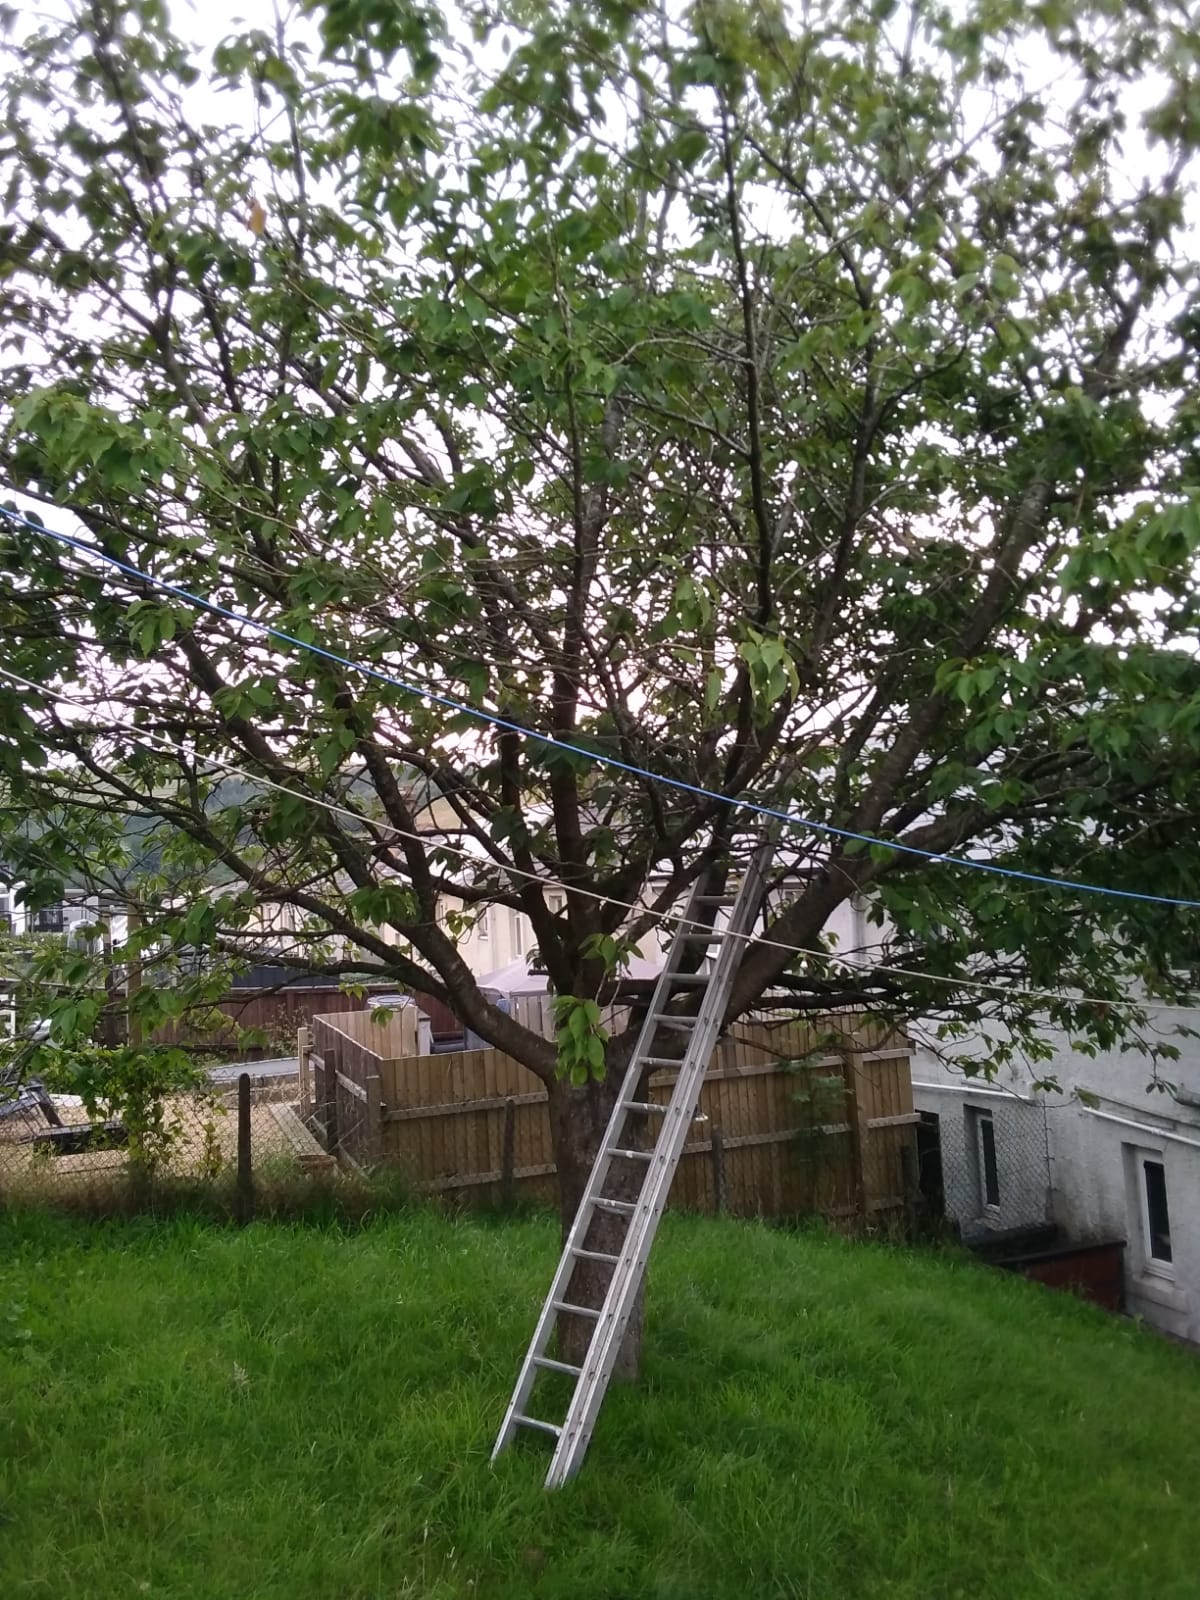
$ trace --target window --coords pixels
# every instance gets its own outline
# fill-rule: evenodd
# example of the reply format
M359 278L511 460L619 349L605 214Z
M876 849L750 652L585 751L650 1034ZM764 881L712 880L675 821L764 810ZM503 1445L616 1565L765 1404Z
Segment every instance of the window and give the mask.
M64 925L64 914L63 907L60 903L39 909L33 914L32 927L33 932L52 933L62 933Z
M477 935L480 942L490 942L490 907L484 907L479 914L476 923Z
M974 1150L980 1211L996 1211L1000 1205L1000 1187L993 1116L990 1112L972 1109L968 1113L974 1140Z
M1152 1261L1168 1264L1172 1263L1172 1251L1164 1165L1161 1159L1144 1157L1140 1158L1144 1212L1143 1219L1147 1253Z
M524 919L521 913L512 910L511 915L511 948L514 956L521 956L524 952Z

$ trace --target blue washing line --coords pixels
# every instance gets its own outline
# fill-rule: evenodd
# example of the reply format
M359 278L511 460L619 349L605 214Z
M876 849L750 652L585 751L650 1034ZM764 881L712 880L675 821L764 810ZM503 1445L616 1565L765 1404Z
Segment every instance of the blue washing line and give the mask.
M472 718L481 723L535 740L553 749L698 797L724 804L747 813L784 822L787 826L894 851L901 854L1047 887L1165 906L1200 909L1200 900L1167 897L1063 878L1055 878L950 854L933 852L798 816L748 800L731 797L679 779L654 773L613 757L534 731L497 715L395 677L379 669L304 640L271 625L236 612L169 581L158 578L83 541L33 521L3 506L0 514L12 522L99 561L147 585L273 639L311 653L344 668Z

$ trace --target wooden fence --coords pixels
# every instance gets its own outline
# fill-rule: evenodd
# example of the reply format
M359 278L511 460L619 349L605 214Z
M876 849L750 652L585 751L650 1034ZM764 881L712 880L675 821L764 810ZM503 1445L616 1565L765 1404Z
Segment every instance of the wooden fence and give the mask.
M764 1019L737 1025L718 1045L703 1086L698 1114L672 1189L672 1203L689 1209L783 1216L819 1213L838 1220L895 1217L914 1201L915 1173L909 1048L904 1038L862 1018L836 1017L812 1024ZM412 1019L399 1014L381 1028L365 1014L314 1018L310 1056L301 1063L311 1117L344 1164L359 1170L396 1163L417 1189L492 1202L516 1196L554 1198L555 1172L545 1089L528 1069L496 1049L423 1056L413 1054ZM668 1068L650 1078L650 1098L668 1100L675 1078Z
M241 1059L255 1061L289 1049L298 1026L311 1021L314 1016L345 1012L366 1014L374 999L369 991L362 996L346 994L338 986L305 986L259 989L235 989L214 1003L209 1014L189 1014L163 1026L154 1034L155 1042L182 1045L196 1050L236 1052ZM265 1044L247 1044L242 1030L261 1030L267 1037Z

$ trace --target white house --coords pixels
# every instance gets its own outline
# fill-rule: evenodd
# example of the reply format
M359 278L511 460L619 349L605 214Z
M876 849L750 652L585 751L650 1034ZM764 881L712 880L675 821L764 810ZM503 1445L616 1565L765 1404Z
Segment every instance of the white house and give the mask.
M493 906L475 914L474 924L458 936L458 950L475 977L488 977L530 955L536 944L536 937L527 915L507 907ZM844 904L838 908L825 931L827 937L833 936L835 951L862 961L878 943L878 930L867 930L863 906ZM671 924L656 924L639 939L638 956L658 971L673 933ZM545 897L551 911L562 910L566 894L561 890L548 890ZM446 900L438 911L443 920L462 909L456 902ZM643 905L653 899L658 886L652 879L642 896ZM673 908L674 914L683 915L687 901L682 901ZM787 898L787 884L775 892Z
M36 910L30 910L20 899L21 882L0 879L0 931L20 937L44 934L69 936L77 930L105 925L108 929L110 938L119 943L124 939L127 919L124 911L102 902L101 897L67 889L62 900Z
M925 1120L920 1132L922 1176L929 1195L941 1179L945 1208L970 1242L1004 1231L1051 1225L1073 1244L1123 1239L1126 1309L1171 1334L1200 1344L1200 1044L1178 1040L1183 1058L1160 1069L1174 1087L1147 1092L1152 1068L1137 1052L1088 1058L1058 1034L1053 1060L1038 1065L1038 1075L1058 1079L1062 1092L1033 1094L1031 1073L1005 1072L992 1083L947 1069L926 1049L914 1053L914 1104Z

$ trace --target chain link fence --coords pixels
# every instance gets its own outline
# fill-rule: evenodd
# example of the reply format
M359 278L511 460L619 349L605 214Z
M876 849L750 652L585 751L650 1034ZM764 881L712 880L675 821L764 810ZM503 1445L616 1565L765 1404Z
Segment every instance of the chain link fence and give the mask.
M99 1212L118 1211L158 1194L202 1193L215 1202L243 1210L252 1191L333 1171L335 1162L304 1129L298 1114L298 1085L294 1062L291 1072L220 1067L197 1086L148 1101L136 1115L93 1101L90 1109L81 1096L50 1091L37 1080L0 1086L0 1202L34 1201Z

